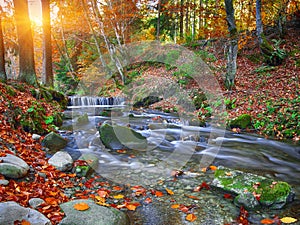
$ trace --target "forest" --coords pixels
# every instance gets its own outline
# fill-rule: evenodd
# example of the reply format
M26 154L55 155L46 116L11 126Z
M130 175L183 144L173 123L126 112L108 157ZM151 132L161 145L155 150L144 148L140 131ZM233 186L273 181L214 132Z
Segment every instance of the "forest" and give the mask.
M217 224L296 224L299 219L299 199L300 183L291 178L299 174L300 112L300 3L296 0L154 0L0 0L0 220L0 224L71 224L72 210L79 215L93 217L99 206L113 211L102 212L107 216L102 224L208 224L211 216ZM158 159L166 154L162 149L172 149L171 157L179 145L189 150L191 142L194 153L205 154L210 144L228 152L228 162L222 160L222 153L214 160L207 159L207 164L196 163L194 154L186 153L189 158L182 157L182 161L169 157L165 172L173 165L166 178L160 179L146 169L128 169L121 166L117 175L109 170L109 176L95 165L94 161L106 161L101 158L84 158L86 149L96 146L110 156L116 157L120 165L125 161L157 166ZM18 203L20 207L34 209L41 214L36 221L9 213L10 206L1 204L8 203L15 207L12 202ZM243 192L227 190L224 180L232 176L236 182L235 188L244 182L251 196L238 201ZM69 163L66 170L54 165L51 159L58 153L66 153L70 147L72 154L65 159ZM159 153L149 153L149 145L154 137L151 132L165 137L158 146ZM225 193L217 194L219 201L211 205L203 199L215 199L215 191L223 181ZM43 201L34 207L29 201L37 197ZM141 183L133 184L136 171L142 171L138 179ZM78 224L95 224L95 220L82 221L78 218ZM91 116L85 107L91 107L99 114ZM101 144L93 140L87 143L93 131ZM234 169L242 170L246 175L243 181ZM179 127L185 133L179 138L174 134ZM115 213L118 221L109 221L109 213ZM128 140L126 134L129 130L137 140ZM124 105L132 107L128 114L121 111ZM128 122L118 118L122 113L128 115ZM282 211L283 206L290 203L295 196L296 201ZM247 180L247 171L257 174ZM265 213L259 212L257 206L267 208ZM81 158L73 155L77 150L82 152ZM143 154L145 141L148 145L147 154ZM96 127L90 128L91 121L97 121ZM213 207L219 212L218 216L213 213ZM279 205L279 200L285 199L283 205ZM159 211L157 219L154 215L155 210ZM122 180L127 177L131 185ZM224 165L234 170L222 169ZM240 162L234 161L234 157L240 158ZM118 131L123 143L118 140ZM103 164L107 169L112 164ZM153 181L153 185L147 186L149 181ZM249 199L254 198L250 207ZM248 184L254 178L255 183ZM255 160L261 163L258 167ZM196 135L195 129L200 129Z

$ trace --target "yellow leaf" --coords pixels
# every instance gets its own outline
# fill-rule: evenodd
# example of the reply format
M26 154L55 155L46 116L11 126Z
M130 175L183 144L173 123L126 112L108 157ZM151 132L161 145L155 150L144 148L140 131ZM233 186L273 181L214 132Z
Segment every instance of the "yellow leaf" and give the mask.
M136 206L132 204L127 204L126 207L128 210L132 210L132 211L136 210Z
M124 197L124 195L120 194L113 196L113 198L118 199L123 199Z
M75 209L79 211L84 211L90 208L88 204L83 202L79 203L78 203L73 206L74 208Z
M281 221L281 222L289 224L289 223L293 223L297 221L297 219L290 217L285 217L280 219Z
M189 222L193 222L198 218L193 214L189 214L186 216L186 220L191 221Z
M165 188L165 189L169 195L174 195L174 192L171 190L167 188Z

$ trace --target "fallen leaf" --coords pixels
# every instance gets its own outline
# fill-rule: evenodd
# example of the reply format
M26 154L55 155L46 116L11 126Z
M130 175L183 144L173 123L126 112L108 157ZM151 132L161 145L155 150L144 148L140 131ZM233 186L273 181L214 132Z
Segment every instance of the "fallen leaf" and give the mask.
M152 203L152 199L148 197L149 198L147 198L143 201L148 204L151 203Z
M180 205L178 204L174 204L170 206L172 207L170 208L176 209L180 207Z
M79 211L84 211L90 208L88 204L83 202L79 203L78 203L73 206L74 208L75 209Z
M26 220L22 220L21 223L21 225L31 225L31 223L30 222Z
M233 198L231 194L227 193L225 193L224 196L225 199L232 199Z
M156 191L155 194L157 197L160 197L164 195L161 191Z
M263 218L260 222L260 223L265 224L273 224L274 222L274 220L273 219L265 218L264 220Z
M113 196L113 198L118 199L123 199L124 197L124 195L120 194Z
M212 171L218 170L217 169L217 167L212 165L209 167Z
M186 195L185 193L185 196L192 199L199 200L199 198L195 196L191 195Z
M126 207L128 210L135 211L137 206L133 204L126 204Z
M288 224L293 223L297 221L298 220L292 217L284 217L280 219L281 222L286 223Z
M169 195L174 195L174 192L171 190L167 188L165 188L165 189Z
M193 222L198 218L193 214L189 214L186 216L186 220L192 222Z
M115 186L114 185L113 190L118 191L124 190L123 189L123 188L119 186Z

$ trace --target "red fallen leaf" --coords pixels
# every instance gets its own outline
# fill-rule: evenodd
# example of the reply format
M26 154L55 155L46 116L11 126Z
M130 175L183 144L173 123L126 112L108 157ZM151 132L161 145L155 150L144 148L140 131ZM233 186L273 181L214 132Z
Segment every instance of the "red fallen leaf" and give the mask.
M109 196L109 193L108 192L103 190L99 190L97 193L99 196L105 198Z
M227 193L225 193L224 196L225 199L232 199L233 198L231 194Z
M273 219L265 218L266 219L262 219L260 222L260 223L265 224L273 224L275 221Z
M207 190L210 190L210 186L205 182L201 182L203 183L195 188L194 189L193 191L195 192L199 192L200 191L204 188Z
M113 190L118 191L124 190L123 189L123 188L119 186L115 186L114 185Z
M152 203L152 199L148 197L149 198L147 198L143 201L148 204L151 203Z
M156 191L155 193L156 197L162 197L164 194L160 191Z
M185 213L188 213L190 209L190 208L184 205L181 205L179 208L179 210Z

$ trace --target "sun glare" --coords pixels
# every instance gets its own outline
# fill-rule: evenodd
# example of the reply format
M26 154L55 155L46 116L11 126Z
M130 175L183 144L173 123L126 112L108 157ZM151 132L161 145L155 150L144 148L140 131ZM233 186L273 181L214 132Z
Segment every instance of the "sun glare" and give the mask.
M34 16L31 16L30 19L32 24L35 26L41 27L42 25L42 18Z

